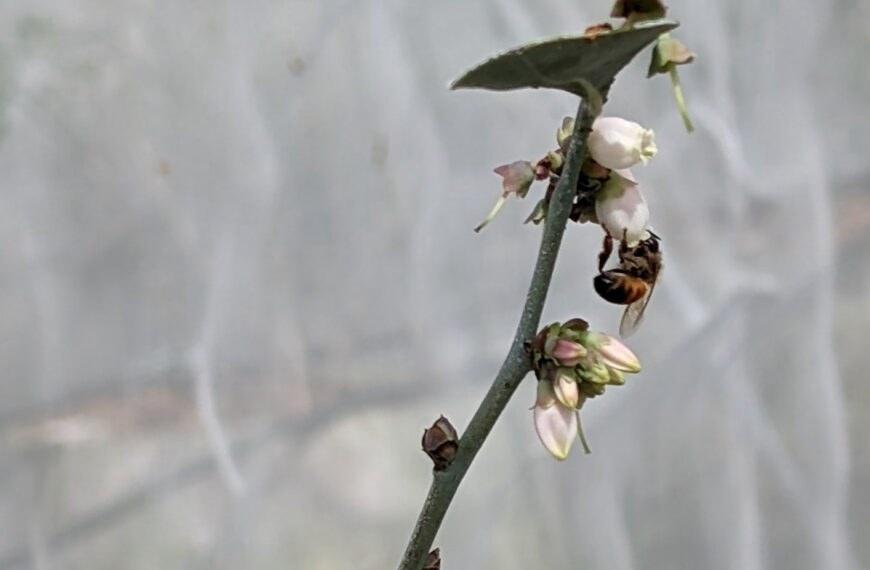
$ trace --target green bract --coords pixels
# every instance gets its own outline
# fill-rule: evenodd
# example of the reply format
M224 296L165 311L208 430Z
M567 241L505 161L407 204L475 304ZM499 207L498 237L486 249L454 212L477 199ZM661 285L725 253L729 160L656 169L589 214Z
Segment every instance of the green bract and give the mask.
M616 74L641 50L661 35L678 26L676 22L665 20L637 23L633 28L590 35L560 36L523 45L495 56L470 69L452 83L450 88L478 88L494 90L510 90L524 88L548 88L564 90L582 97L586 97L590 86L601 92L606 91Z

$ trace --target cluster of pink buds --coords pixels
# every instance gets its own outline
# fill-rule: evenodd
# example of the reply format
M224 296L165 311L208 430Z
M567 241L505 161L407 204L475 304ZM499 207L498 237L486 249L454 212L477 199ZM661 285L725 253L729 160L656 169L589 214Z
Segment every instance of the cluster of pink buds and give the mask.
M617 339L605 334L588 330L588 323L578 318L569 320L563 324L554 323L544 328L527 345L538 381L537 396L533 410L535 428L542 443L553 456L562 461L567 457L575 439L579 436L587 454L589 449L582 432L579 415L579 411L587 399L603 394L607 385L621 385L625 383L624 373L637 373L641 367L639 360L630 349Z

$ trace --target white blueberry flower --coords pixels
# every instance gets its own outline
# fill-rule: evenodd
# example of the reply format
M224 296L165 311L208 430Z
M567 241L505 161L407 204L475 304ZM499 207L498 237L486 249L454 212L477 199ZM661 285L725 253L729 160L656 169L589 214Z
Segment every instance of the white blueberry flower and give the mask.
M588 138L589 153L596 162L609 169L622 169L631 167L640 162L646 163L655 155L657 151L652 130L644 128L637 123L618 117L599 117L593 123L591 132Z
M538 396L533 410L535 430L542 444L556 459L563 460L567 458L573 443L577 436L577 415L574 409L564 405L557 399L551 381L538 381Z
M631 247L641 240L648 229L649 221L649 209L644 197L629 171L612 171L607 181L596 197L595 212L599 223L613 238L627 241Z

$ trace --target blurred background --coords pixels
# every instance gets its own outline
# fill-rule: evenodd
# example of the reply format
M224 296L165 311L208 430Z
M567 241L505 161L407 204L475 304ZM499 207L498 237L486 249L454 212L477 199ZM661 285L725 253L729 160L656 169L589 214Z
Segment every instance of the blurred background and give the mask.
M562 117L576 113L575 98L555 92L449 92L447 82L493 52L544 36L578 32L609 14L610 1L491 2L382 0L203 2L6 0L0 11L0 569L379 569L396 567L429 485L431 464L420 450L421 430L444 412L461 431L489 385L512 339L538 245L541 228L521 225L544 187L535 187L524 203L513 199L481 235L471 232L501 191L493 166L546 153ZM677 34L698 56L681 74L697 132L685 133L666 76L646 80L647 51L616 80L607 110L655 129L660 154L636 173L663 241L666 268L641 329L631 340L645 370L584 407L584 425L594 453L556 462L537 441L531 418L535 382L524 381L463 483L437 540L446 568L719 569L870 569L870 394L864 369L870 325L870 202L866 134L870 129L870 4L857 0L696 2L670 0L670 15L683 23ZM591 288L601 229L571 224L563 244L543 322L583 315L597 329L615 333L621 310L598 299Z

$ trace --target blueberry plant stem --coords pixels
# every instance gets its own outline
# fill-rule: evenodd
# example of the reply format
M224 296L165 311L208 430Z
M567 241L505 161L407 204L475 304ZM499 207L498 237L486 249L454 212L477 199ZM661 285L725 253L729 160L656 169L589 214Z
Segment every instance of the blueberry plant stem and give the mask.
M523 344L536 334L552 276L557 256L575 195L579 173L586 153L586 142L594 117L593 109L581 100L562 173L549 204L540 247L531 282L516 333L508 354L493 383L461 437L455 458L449 467L434 474L428 494L400 564L398 570L420 570L458 487L495 423L519 385L531 369L531 364Z

